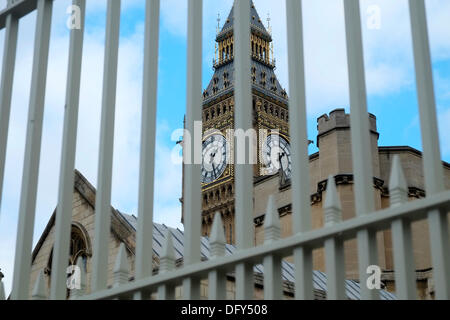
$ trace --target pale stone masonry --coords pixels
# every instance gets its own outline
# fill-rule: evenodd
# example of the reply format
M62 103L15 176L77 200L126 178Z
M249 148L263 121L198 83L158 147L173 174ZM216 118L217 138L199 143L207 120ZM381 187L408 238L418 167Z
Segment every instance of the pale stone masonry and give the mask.
M355 217L349 118L342 108L318 118L318 152L310 156L311 202L313 228L323 228L324 220L322 207L326 194L326 178L330 175L334 176L342 206L343 220ZM409 147L378 147L378 136L375 117L370 115L372 139L372 148L374 163L374 196L377 210L389 207L388 185L393 156L399 154L409 189L409 197L411 201L425 196L423 178L421 152ZM75 177L72 223L72 243L81 238L81 253L86 259L86 265L88 294L91 279L95 213L95 188L76 170ZM277 174L272 176L255 178L254 190L255 246L264 242L264 229L263 225L268 196L275 195L276 206L280 215L282 237L287 237L292 234L291 207L291 190L289 184L280 184L280 178ZM418 293L419 299L433 299L433 283L427 221L420 221L413 224L413 241ZM111 230L109 246L108 285L112 285L114 264L121 243L125 243L130 265L130 281L134 277L135 230L118 210L111 208ZM44 269L47 291L50 286L51 256L54 240L54 227L55 213L49 222L33 252L30 288L30 295L39 272ZM383 271L383 282L388 290L395 292L391 238L390 231L378 233L379 264ZM356 240L346 242L345 247L347 279L358 279ZM323 250L315 250L314 255L314 270L325 271ZM259 299L263 297L262 275L256 275L255 298ZM227 286L227 298L234 298L234 279L230 274ZM293 295L292 283L284 282L284 298L291 299ZM450 165L443 162L446 186L450 190ZM202 298L207 298L207 281L203 281L201 289ZM316 299L326 298L326 291L315 290ZM158 270L158 257L154 255L154 272ZM181 298L181 288L177 288L176 297ZM182 259L178 259L177 266L182 265ZM79 245L73 244L76 248L80 249Z
M324 227L323 207L323 200L326 195L326 181L329 175L334 176L342 205L343 220L355 217L351 142L350 127L350 115L346 114L344 109L336 109L328 115L324 115L318 118L317 123L318 134L317 139L318 152L310 156L310 183L312 218L313 229ZM399 155L408 185L410 201L425 197L425 192L421 152L413 148L404 146L394 146L384 147L378 146L379 133L377 131L376 116L369 114L372 148L371 147L374 182L373 186L376 211L389 207L389 194L388 189L390 173L393 157ZM263 225L266 199L272 194L276 194L277 204L280 215L282 227L282 236L286 237L292 234L291 207L291 190L289 185L281 185L279 176L275 175L255 180L254 198L255 210L254 214L256 227L255 244L263 243L264 235ZM414 222L412 227L414 252L418 292L418 296L423 299L433 298L432 272L427 221ZM378 232L377 239L379 258L379 265L383 271L383 279L389 290L395 291L391 235L390 231ZM358 279L358 264L356 240L345 242L346 273L348 279ZM325 259L323 249L314 251L314 268L325 272ZM450 164L443 163L446 187L450 190Z
M81 249L82 253L86 258L85 270L87 278L87 287L86 294L90 294L90 288L92 272L92 264L93 246L95 231L94 227L95 215L95 189L80 172L76 171L73 199L72 228L72 237L71 241L73 242L76 234L81 234L83 245ZM119 252L120 243L125 243L130 270L129 275L130 282L134 277L135 247L135 240L136 233L135 229L128 221L125 214L121 213L115 209L111 207L111 229L109 245L108 282L108 286L113 286L113 270L116 258ZM52 252L54 243L54 232L55 212L50 219L36 246L33 251L32 258L32 265L30 281L30 298L39 273L44 270L44 276L47 298L50 295L51 267ZM262 275L255 275L255 299L263 299ZM235 293L234 278L229 274L227 284L227 299L234 299ZM206 280L201 281L201 295L202 299L207 299L208 284ZM293 296L292 285L284 283L285 298L290 300ZM159 261L158 256L154 255L153 260L154 273L158 271ZM315 290L316 299L323 299L325 296L324 290ZM178 287L176 290L176 296L178 300L182 297L182 288ZM177 267L182 266L182 259L177 259ZM76 253L71 251L71 255Z
M94 223L95 219L95 189L79 172L75 172L75 183L73 201L72 228L72 234L75 229L82 232L85 247L83 253L86 257L87 287L90 288L92 265L93 244L95 231ZM112 273L116 257L118 253L120 244L125 242L130 263L130 274L134 274L135 231L128 227L126 222L120 214L115 209L111 208L112 217L111 222L111 231L109 245L108 276L108 285L112 285ZM30 296L37 277L40 271L44 270L47 288L49 290L50 286L51 264L52 249L54 244L55 220L55 213L54 213L35 248L32 255L32 262L30 292Z

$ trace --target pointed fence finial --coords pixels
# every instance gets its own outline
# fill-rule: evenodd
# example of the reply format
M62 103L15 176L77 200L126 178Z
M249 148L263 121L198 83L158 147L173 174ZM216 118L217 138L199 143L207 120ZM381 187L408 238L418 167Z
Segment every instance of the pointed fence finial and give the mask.
M35 285L32 294L32 300L46 300L47 298L47 294L46 292L47 290L44 277L44 273L45 272L41 271L40 272L35 283Z
M327 182L326 197L324 204L324 210L325 226L330 226L342 222L342 212L341 203L337 191L334 176L330 175Z
M402 204L408 201L408 189L407 184L401 164L400 157L396 154L393 159L392 165L389 185L390 203L391 206L397 206Z
M0 280L0 301L6 300L6 297L5 292L4 285L1 279Z
M268 201L265 218L264 227L265 243L270 243L270 242L279 240L281 237L281 227L278 210L277 211L275 196L270 194Z
M163 246L162 253L160 258L160 262L159 273L163 273L171 271L175 269L176 261L175 251L174 249L172 233L171 233L170 229L167 229L165 240Z
M76 299L80 298L84 295L86 294L86 289L87 285L85 268L84 263L83 257L79 256L81 257L78 257L76 267L76 271L78 279L76 279L76 287L70 291L70 299Z
M129 279L129 264L127 256L125 244L121 243L119 250L119 252L116 259L115 266L113 271L114 275L114 286L119 286L127 283Z
M210 252L211 258L214 258L219 257L225 255L225 246L226 242L225 237L223 224L222 220L221 215L218 211L214 218L210 239Z

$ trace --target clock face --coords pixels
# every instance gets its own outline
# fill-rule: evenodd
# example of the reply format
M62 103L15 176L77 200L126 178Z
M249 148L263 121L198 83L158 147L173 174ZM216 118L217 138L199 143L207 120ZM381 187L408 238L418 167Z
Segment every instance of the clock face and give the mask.
M270 175L276 174L281 169L284 173L286 178L290 179L292 174L292 170L291 149L290 145L286 139L281 136L277 134L273 134L268 136L262 148L262 161L265 168L265 174Z
M218 179L222 176L225 171L227 164L228 151L228 147L227 142L224 136L220 134L214 134L205 139L203 143L203 148L202 157L203 161L202 170L202 182L205 184L211 183Z

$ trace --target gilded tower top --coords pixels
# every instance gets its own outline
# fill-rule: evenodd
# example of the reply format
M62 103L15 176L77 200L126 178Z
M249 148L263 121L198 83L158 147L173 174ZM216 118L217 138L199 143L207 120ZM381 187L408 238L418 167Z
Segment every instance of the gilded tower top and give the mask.
M251 73L253 88L263 94L281 102L287 105L287 93L280 84L275 74L275 61L273 53L273 46L272 37L264 25L252 1L250 13L251 29L250 42L251 40L251 56L252 60ZM215 57L213 61L213 65L215 72L208 86L203 93L204 103L208 104L213 101L222 96L232 93L234 81L234 16L234 6L228 17L221 30L217 35Z

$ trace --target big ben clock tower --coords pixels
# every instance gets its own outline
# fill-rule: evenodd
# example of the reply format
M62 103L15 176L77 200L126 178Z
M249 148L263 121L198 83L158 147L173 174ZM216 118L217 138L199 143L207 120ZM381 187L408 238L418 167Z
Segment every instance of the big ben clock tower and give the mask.
M235 243L234 224L234 166L227 161L230 157L230 146L232 142L227 139L227 130L234 128L234 63L233 8L223 27L216 37L216 56L213 62L214 74L208 86L203 93L203 124L204 138L203 142L202 189L202 235L209 235L215 213L220 212L223 219L227 243ZM266 134L257 136L258 161L254 171L254 179L262 179L266 176L280 173L282 184L290 179L291 171L291 158L289 140L289 119L287 94L278 81L274 72L275 68L275 61L273 57L273 47L271 35L262 22L252 1L251 8L251 49L252 59L251 70L253 105L248 107L253 109L253 127L258 134L261 129L266 129Z

